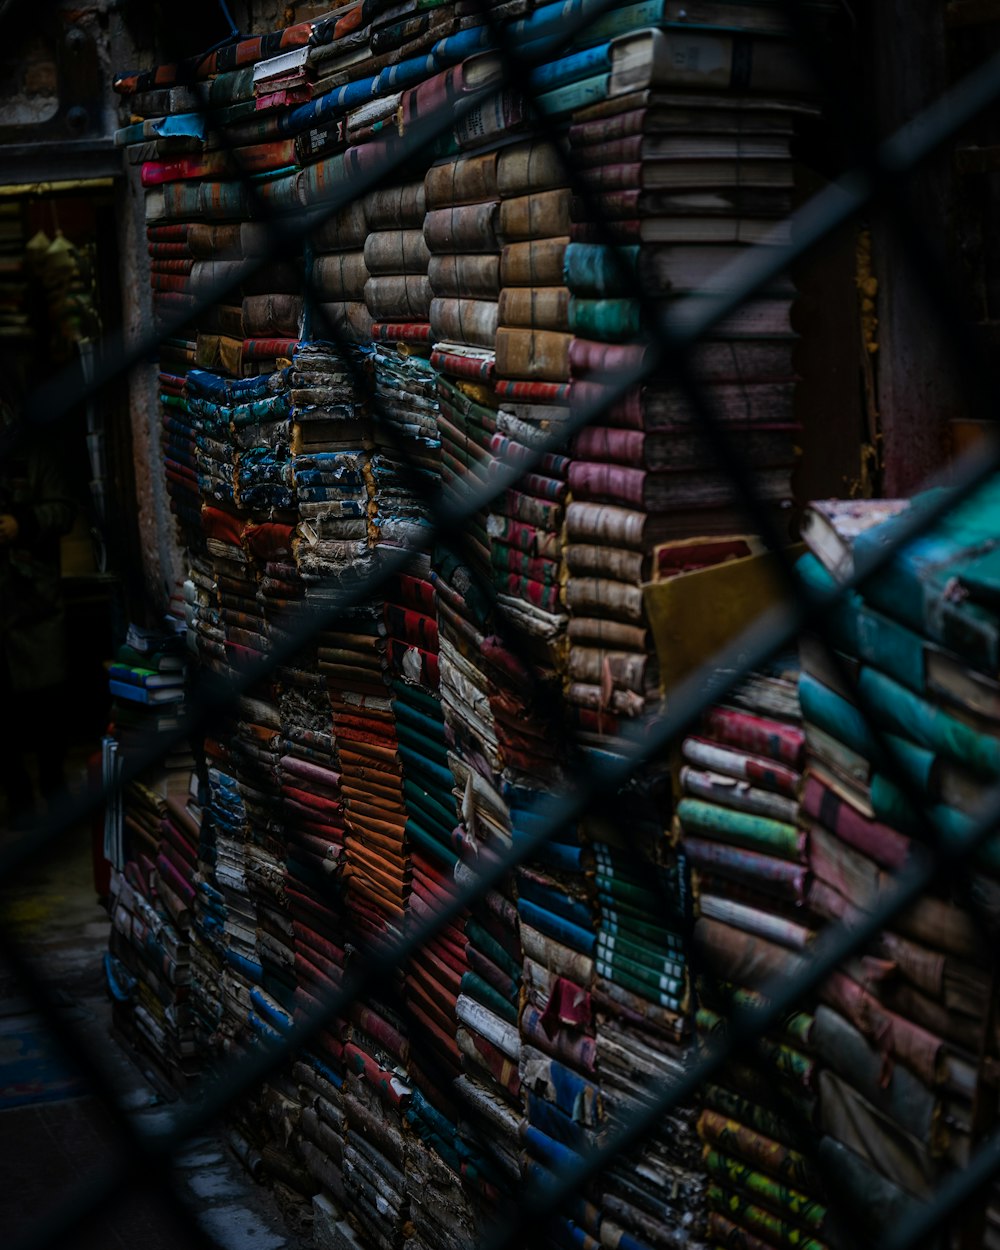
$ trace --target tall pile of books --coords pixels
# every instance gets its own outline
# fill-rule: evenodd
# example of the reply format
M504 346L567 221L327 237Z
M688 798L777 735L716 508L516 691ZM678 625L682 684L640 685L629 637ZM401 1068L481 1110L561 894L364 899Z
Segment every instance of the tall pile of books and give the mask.
M109 802L105 816L105 855L112 867L110 893L112 932L107 970L116 1027L144 1052L145 1059L162 1084L184 1085L203 1065L190 1014L191 957L190 949L200 824L194 761L185 743L178 743L154 763L145 763L139 779L132 780ZM169 632L130 625L126 640L107 667L112 697L112 722L103 744L105 781L114 785L124 767L135 766L156 749L157 742L181 724L187 678L184 642L178 621L168 617Z
M725 1039L727 1017L736 1009L761 1003L769 987L799 970L822 923L809 909L808 838L797 825L805 744L797 695L798 668L793 657L747 677L725 704L711 709L698 733L684 741L676 824L682 847L694 871L695 926L692 958L697 962L697 1031L708 1047ZM718 1078L700 1092L699 1134L706 1174L709 1237L720 1242L747 1234L769 1241L808 1237L824 1242L828 1234L827 1201L811 1139L816 1124L819 1077L811 999L754 1047L727 1065Z
M0 207L0 340L30 341L34 334L29 297L29 269L26 263L26 246L21 204L9 201Z
M164 470L189 566L185 595L191 653L220 676L243 672L284 644L298 650L210 730L192 878L191 1000L194 1035L206 1055L278 1038L337 991L353 961L425 921L486 863L537 828L539 795L566 781L580 751L604 754L659 693L640 586L649 577L707 564L753 546L669 376L656 374L633 386L567 446L548 442L650 350L638 327L647 303L666 316L786 211L791 177L788 141L801 92L776 4L729 5L681 18L665 0L620 6L587 23L588 3L401 6L373 0L117 82L129 118L117 137L145 183L153 308L160 331ZM669 802L646 777L621 811L568 830L448 924L385 982L342 1012L242 1115L240 1130L280 1181L350 1213L356 1233L371 1245L454 1248L479 1242L521 1180L551 1173L630 1115L645 1079L677 1075L691 1034L684 857L668 844ZM791 287L780 282L714 331L695 362L742 453L773 503L785 505L791 459ZM632 1164L620 1163L550 1227L553 1245L671 1246L700 1236L703 1203L690 1110L672 1116ZM421 539L435 503L463 505L508 467L521 475L364 601L341 604L399 548ZM531 55L531 71L503 87L504 48ZM322 630L302 644L311 609L323 612Z
M800 695L809 749L800 818L808 837L812 908L829 921L846 921L871 909L893 889L893 874L967 832L1000 774L1000 729L996 658L1000 632L995 607L995 528L1000 495L993 479L924 536L907 544L890 565L828 616L834 650L803 641ZM855 1196L860 1223L876 1233L888 1226L906 1199L926 1199L948 1171L966 1164L978 1133L973 1107L982 1095L982 1057L992 1053L993 1042L984 1036L992 991L990 956L982 937L995 926L999 862L994 841L987 841L952 885L942 876L884 932L863 961L873 972L864 977L856 960L838 970L821 989L815 1040L824 1062L819 1098L820 1156L842 1192ZM808 587L826 591L898 532L898 525L935 498L934 492L911 501L822 501L811 505L803 531L811 550L798 564Z

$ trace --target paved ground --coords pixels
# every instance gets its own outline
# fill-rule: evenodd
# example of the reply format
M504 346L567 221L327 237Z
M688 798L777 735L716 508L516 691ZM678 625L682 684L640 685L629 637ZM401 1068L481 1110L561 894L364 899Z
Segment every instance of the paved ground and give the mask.
M79 1078L50 1050L48 1033L32 1013L9 967L0 964L0 1089L8 1090L29 1053L32 1074L43 1073L51 1101L0 1109L0 1244L13 1248L78 1187L88 1190L112 1161L112 1128L99 1100L79 1086ZM174 1111L110 1036L110 1005L104 992L101 959L107 941L108 919L95 897L88 834L81 830L14 885L0 889L0 906L61 1000L61 1015L83 1031L101 1056L127 1111L148 1132L167 1131ZM311 1243L288 1228L269 1192L253 1183L218 1137L190 1141L176 1171L177 1190L215 1245L225 1250L296 1250ZM194 1245L189 1230L176 1226L161 1202L147 1193L133 1193L127 1200L115 1202L107 1218L59 1243L77 1250L189 1250Z

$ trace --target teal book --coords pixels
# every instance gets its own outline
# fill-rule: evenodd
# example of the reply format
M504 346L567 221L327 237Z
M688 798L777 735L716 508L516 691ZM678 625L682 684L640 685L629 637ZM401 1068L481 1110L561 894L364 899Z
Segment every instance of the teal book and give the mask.
M573 295L568 302L568 323L570 331L580 337L605 342L624 342L635 338L641 330L641 317L638 303L633 300L600 298L596 299L582 298Z
M534 101L541 112L549 116L560 116L602 101L607 98L610 78L610 74L605 72L539 94Z
M637 273L640 247L632 245L615 248L600 244L571 243L565 249L563 265L563 276L566 285L574 295L598 297L602 298L630 294L632 289L627 277Z
M668 7L667 0L642 0L642 2L624 6L605 13L587 25L574 42L581 44L611 39L634 30L649 26L661 25L667 18Z
M824 619L834 645L839 649L886 674L919 694L926 694L925 640L917 633L889 617L867 606L861 596L855 591L848 591L839 604L826 612ZM807 553L797 562L796 571L802 582L811 590L818 592L832 592L837 586L835 580L814 555Z
M114 133L114 143L116 147L124 147L142 142L146 137L144 129L145 121L139 121L123 127L116 129Z
M982 602L997 602L991 595L1000 596L1000 561L987 559L995 549L1000 528L1000 477L993 479L934 526L932 531L908 542L877 575L867 580L862 587L866 600L880 610L961 654L970 664L995 674L1000 670L1000 621ZM863 569L867 559L881 554L916 516L949 494L943 487L916 496L908 513L857 536L854 547L855 566ZM948 592L967 575L974 590L973 599L958 600Z
M935 705L928 702L885 675L872 668L862 668L859 677L859 692L880 723L931 751L984 777L1000 779L1000 739L967 724Z
M856 706L804 671L799 679L799 697L804 721L817 727L873 764L873 771L884 770L885 760L862 715ZM898 765L921 794L930 792L935 762L934 752L889 732L884 735Z
M461 991L513 1026L517 1024L517 1008L500 993L474 972L468 972L463 975L461 982ZM517 987L512 987L515 993Z

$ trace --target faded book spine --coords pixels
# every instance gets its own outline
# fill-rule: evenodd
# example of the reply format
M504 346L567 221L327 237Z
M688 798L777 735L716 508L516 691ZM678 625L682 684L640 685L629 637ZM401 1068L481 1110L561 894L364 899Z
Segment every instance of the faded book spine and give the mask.
M500 198L507 199L564 187L570 182L567 173L567 157L553 143L534 140L502 149L499 156L497 170L497 185Z
M493 253L474 254L443 254L430 256L427 267L427 275L434 295L453 297L477 297L494 298L500 295L500 257Z
M517 329L501 327L496 334L497 372L501 377L556 382L568 380L570 371L569 358L572 335L552 331Z
M423 226L424 237L431 253L494 252L500 250L495 226L500 202L490 201L469 205L445 207L429 211L426 215Z
M315 252L328 252L348 249L352 250L363 249L369 228L365 213L365 201L355 200L329 217L310 232L310 239Z
M564 282L564 259L569 241L568 236L550 237L504 245L500 259L500 281L504 287L524 286L528 287L561 286Z
M570 293L564 286L545 287L506 287L501 291L499 301L499 324L509 327L522 327L566 333L570 331L569 318Z
M430 313L432 294L429 282L424 274L373 275L364 285L364 299L373 320L403 320L426 321Z
M364 244L364 260L370 275L426 274L430 255L421 229L390 229L369 233Z
M535 239L546 239L569 234L572 226L571 204L573 196L568 189L563 188L524 195L501 201L499 213L498 234L504 244Z
M312 268L312 283L315 296L322 301L363 301L369 275L363 251L333 253L314 257Z
M431 166L425 177L425 197L428 211L450 206L471 205L486 201L496 200L499 196L497 177L498 157L496 151L480 155L460 157L456 160Z
M381 230L421 228L426 214L426 200L424 182L420 181L372 190L363 198L363 210L370 230Z
M447 340L490 348L494 346L497 334L497 303L492 301L448 298L435 298L431 301L429 317L435 339Z

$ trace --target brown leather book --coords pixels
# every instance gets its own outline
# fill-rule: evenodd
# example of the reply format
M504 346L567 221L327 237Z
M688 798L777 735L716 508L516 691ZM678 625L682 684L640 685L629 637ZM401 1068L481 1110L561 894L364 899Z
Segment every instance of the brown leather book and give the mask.
M514 197L501 202L497 232L500 239L504 244L533 239L543 239L569 234L572 223L571 207L573 196L567 187Z
M497 169L497 185L501 198L506 199L566 186L569 184L567 153L548 142L534 139L502 149L499 155Z
M494 252L499 250L496 226L499 202L494 200L469 205L444 207L428 211L423 224L424 237L431 253L471 253Z
M569 350L572 335L553 331L500 327L496 333L496 367L498 376L505 378L553 381L563 381L569 379Z
M435 296L497 298L500 293L500 257L494 253L468 254L437 254L429 258L426 273Z
M448 206L467 205L497 199L499 195L497 180L497 152L490 152L485 154L461 157L444 163L433 165L427 172L424 183L427 209L431 210Z
M543 287L506 287L501 291L499 301L499 324L508 327L525 327L539 330L570 331L568 316L570 293L565 286L547 286Z
M364 261L371 275L389 274L395 275L410 274L426 274L430 255L421 228L414 229L390 228L370 233L364 242Z

